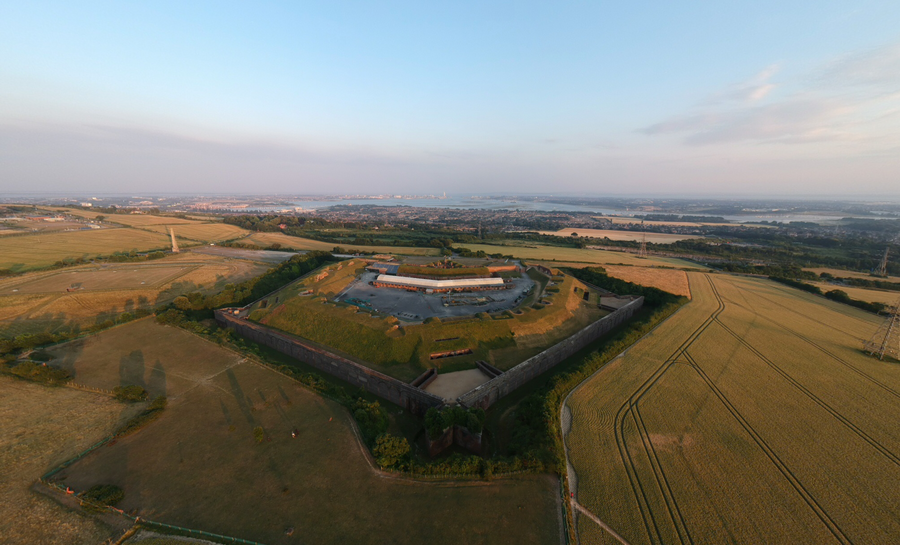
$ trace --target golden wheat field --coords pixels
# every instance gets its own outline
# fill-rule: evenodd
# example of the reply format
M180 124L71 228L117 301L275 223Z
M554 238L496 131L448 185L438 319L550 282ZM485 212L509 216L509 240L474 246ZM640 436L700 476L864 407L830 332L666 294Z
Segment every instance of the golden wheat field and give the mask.
M14 272L20 272L36 268L48 266L66 258L93 257L110 254L121 251L144 251L168 248L169 240L165 235L136 229L103 229L93 230L34 234L26 236L6 237L0 238L0 269L8 269Z
M815 273L815 274L828 273L837 278L855 278L900 283L900 277L894 276L886 277L888 278L878 277L864 273L839 269L829 268L823 268L804 268L803 270Z
M657 288L678 295L691 297L690 289L686 273L680 270L646 267L631 267L611 265L603 266L609 276L630 282Z
M844 291L847 295L853 299L869 302L877 302L892 306L900 300L900 291L893 291L837 285L823 282L812 282L810 283L820 288L824 293L833 290L839 290Z
M877 361L859 350L880 324L879 317L763 279L688 273L693 301L573 391L562 412L575 501L633 545L653 543L896 543L900 538L900 428L895 421L900 409L900 364ZM576 527L582 543L619 543L591 517L579 513Z

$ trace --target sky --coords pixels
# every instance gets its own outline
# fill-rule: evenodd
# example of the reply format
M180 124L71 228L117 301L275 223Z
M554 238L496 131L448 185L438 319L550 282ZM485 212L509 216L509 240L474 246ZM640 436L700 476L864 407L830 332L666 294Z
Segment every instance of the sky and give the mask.
M377 194L565 194L572 195L874 197L900 200L900 1L567 2L261 2L16 2L0 0L0 193L35 192Z

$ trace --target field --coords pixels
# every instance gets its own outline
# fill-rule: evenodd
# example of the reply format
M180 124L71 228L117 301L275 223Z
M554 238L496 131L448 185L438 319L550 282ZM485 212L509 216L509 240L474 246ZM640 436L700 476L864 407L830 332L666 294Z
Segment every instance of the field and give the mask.
M611 265L603 266L609 276L630 282L663 290L673 294L691 297L690 289L686 273L680 270L644 267L631 267Z
M402 380L411 380L432 366L447 372L473 368L476 360L486 360L501 369L508 369L577 331L606 314L596 307L596 297L585 302L575 288L583 289L583 284L568 276L558 280L553 292L547 291L541 300L552 303L539 309L520 304L522 315L506 316L483 316L441 323L420 323L400 326L395 317L360 311L356 306L331 303L332 299L364 269L364 264L357 260L352 267L343 265L351 261L325 268L329 275L319 281L312 276L291 285L281 291L252 307L250 319L335 349L364 364L374 364L378 370ZM471 348L472 354L450 358L431 360L432 353ZM308 290L314 290L311 295L300 295Z
M641 241L645 236L647 242L661 244L666 244L689 239L704 238L696 235L686 235L648 232L646 233L634 231L609 230L578 228L569 228L556 231L540 231L541 234L551 235L563 237L569 237L575 232L579 237L602 238L619 241Z
M642 258L630 253L591 249L585 249L538 245L518 246L506 246L482 244L460 244L460 246L475 251L481 250L490 255L498 253L528 260L572 262L586 264L615 264L645 266L661 266L691 269L702 269L703 267L697 264L674 258L652 257Z
M114 317L123 312L152 308L170 302L179 295L194 291L208 292L219 291L226 283L236 283L263 273L269 265L243 260L236 260L190 253L184 253L146 262L82 266L34 273L0 279L0 338L44 331L54 332L66 328L88 326ZM66 289L74 286L82 289L70 292Z
M282 248L289 248L299 250L317 250L330 251L339 244L318 241L286 235L282 233L258 232L249 236L244 241L263 247L267 247L273 244L280 244ZM390 246L365 246L355 247L350 243L341 245L347 250L362 250L368 252L391 254L428 256L438 256L440 251L436 248L406 247Z
M892 291L839 285L823 282L807 282L818 287L824 292L835 290L841 290L848 294L849 298L869 302L877 302L889 305L895 304L900 298L900 291Z
M900 283L900 277L895 276L884 278L873 276L869 274L858 272L839 269L825 268L806 268L803 270L812 272L818 275L824 272L832 275L837 278L856 278L870 280Z
M215 242L240 238L250 233L249 232L237 226L223 223L192 223L194 224L176 225L150 225L147 229L168 235L170 226L178 238L203 242Z
M14 272L21 272L36 268L46 267L66 258L91 257L110 254L120 251L144 251L167 248L170 243L168 238L161 234L133 229L101 229L97 230L60 232L11 237L0 237L0 269L8 269Z
M356 436L350 416L344 408L299 386L296 382L182 330L142 320L58 348L54 353L62 364L75 371L75 381L102 387L123 383L142 383L155 393L166 392L170 403L160 418L142 430L96 451L64 471L64 483L78 491L103 482L123 487L126 496L119 507L148 519L272 544L303 543L559 543L556 482L548 476L526 476L488 482L432 483L385 477L373 470ZM258 445L252 429L262 427L267 438ZM284 534L287 528L296 528L293 538Z
M638 225L642 223L652 226L665 226L688 227L713 226L728 226L741 225L743 224L729 223L701 222L671 221L665 221L649 220L643 221L635 218L615 216L598 216L595 218L610 220L613 224L624 225ZM750 227L764 227L764 226L749 224Z
M563 418L574 499L586 510L576 517L581 543L618 543L597 521L604 523L630 543L897 543L900 533L900 431L895 418L900 410L900 367L868 357L860 349L882 320L873 315L762 279L689 273L693 301L577 388L566 402Z
M124 405L108 397L67 388L51 388L7 377L0 377L0 466L0 544L37 543L53 545L68 545L74 543L102 543L112 535L112 530L100 521L62 507L53 500L30 489L33 483L47 471L110 434L139 409Z

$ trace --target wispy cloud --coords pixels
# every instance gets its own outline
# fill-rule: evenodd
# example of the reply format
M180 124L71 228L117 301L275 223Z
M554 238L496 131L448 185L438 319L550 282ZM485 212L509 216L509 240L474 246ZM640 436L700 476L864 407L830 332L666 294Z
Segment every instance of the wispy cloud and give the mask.
M766 97L777 85L769 81L778 71L778 65L771 65L760 72L750 79L730 86L726 89L713 94L704 101L704 105L712 105L730 102L750 103L758 101Z
M690 112L672 117L643 128L639 132L648 135L681 135L685 144L696 146L741 142L802 144L816 142L861 142L869 146L896 146L900 138L900 127L888 122L900 106L900 43L870 50L850 53L828 61L810 72L804 77L796 78L782 91L775 93L776 85L769 80L779 71L776 65L768 67L745 82L729 86L713 94Z

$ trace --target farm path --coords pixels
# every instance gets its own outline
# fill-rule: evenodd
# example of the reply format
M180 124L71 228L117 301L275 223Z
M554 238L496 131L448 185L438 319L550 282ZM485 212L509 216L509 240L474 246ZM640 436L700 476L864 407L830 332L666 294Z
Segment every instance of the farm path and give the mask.
M577 499L579 517L608 523L576 525L581 543L610 543L611 530L632 543L769 542L826 543L895 542L900 535L899 496L884 483L900 478L900 433L890 418L900 407L900 370L862 356L858 346L878 327L876 317L760 279L689 273L694 300L580 385L565 399L562 413L570 486Z

